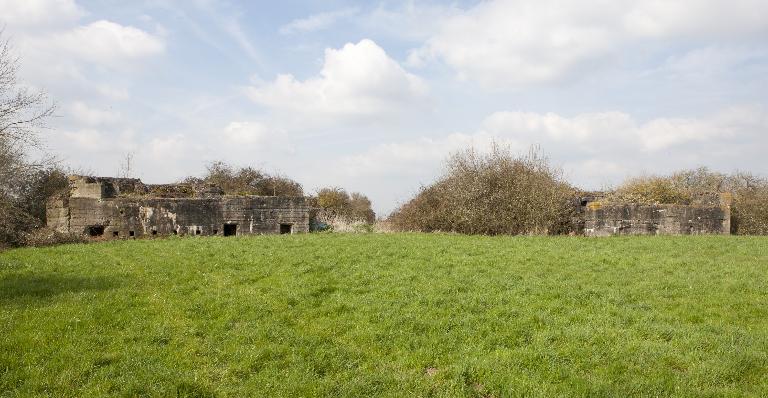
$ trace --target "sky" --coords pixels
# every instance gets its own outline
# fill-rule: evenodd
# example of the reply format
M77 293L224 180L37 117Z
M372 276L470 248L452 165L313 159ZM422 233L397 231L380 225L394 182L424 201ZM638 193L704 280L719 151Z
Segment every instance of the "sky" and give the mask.
M628 177L702 166L725 172L745 170L768 176L768 0L534 0L442 1L390 0L378 1L312 0L261 1L171 0L0 0L0 23L21 61L20 79L30 88L46 91L58 110L42 133L49 151L75 170L103 176L116 176L127 153L133 156L132 176L149 183L165 183L204 173L206 164L220 159L236 166L254 166L298 180L308 193L330 185L368 194L379 216L387 214L439 176L448 154L471 146L484 151L494 141L521 155L536 145L573 184L585 189L604 189Z

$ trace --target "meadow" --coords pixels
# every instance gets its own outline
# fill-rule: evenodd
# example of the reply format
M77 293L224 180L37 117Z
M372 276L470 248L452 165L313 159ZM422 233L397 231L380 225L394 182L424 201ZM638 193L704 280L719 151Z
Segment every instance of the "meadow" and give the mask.
M578 237L491 237L438 234L315 234L290 236L178 238L17 249L0 252L0 396L179 396L183 397L298 396L447 396L503 397L508 396L768 396L768 238L724 236L586 238Z

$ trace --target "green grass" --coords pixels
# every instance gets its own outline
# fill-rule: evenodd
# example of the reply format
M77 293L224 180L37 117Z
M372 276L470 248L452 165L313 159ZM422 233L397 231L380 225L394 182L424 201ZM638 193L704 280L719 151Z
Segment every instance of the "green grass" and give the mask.
M177 238L14 250L0 253L0 396L394 396L768 396L768 237L681 237L589 238L479 237L434 234L356 235L321 234L232 238Z

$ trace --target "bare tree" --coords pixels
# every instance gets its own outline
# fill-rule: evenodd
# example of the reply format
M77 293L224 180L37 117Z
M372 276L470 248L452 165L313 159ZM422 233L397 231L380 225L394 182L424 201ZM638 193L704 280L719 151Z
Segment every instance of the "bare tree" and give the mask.
M131 178L133 170L133 162L134 154L131 152L127 152L124 156L119 166L117 176L123 178Z
M33 91L19 83L18 78L19 63L17 57L12 54L11 47L9 40L2 37L4 32L0 29L0 141L5 146L15 147L40 146L40 141L37 133L44 125L44 121L54 114L55 106L49 102L45 93L41 91Z
M10 42L3 37L4 32L0 28L0 246L24 244L24 233L42 224L44 216L40 214L48 188L62 184L62 178L55 178L56 182L52 185L49 178L56 169L55 163L42 161L31 164L26 156L30 148L42 149L42 142L38 134L46 119L53 115L55 106L49 102L44 92L32 90L18 82L19 61L17 57L12 54ZM38 190L35 185L46 185ZM45 194L38 195L39 191Z

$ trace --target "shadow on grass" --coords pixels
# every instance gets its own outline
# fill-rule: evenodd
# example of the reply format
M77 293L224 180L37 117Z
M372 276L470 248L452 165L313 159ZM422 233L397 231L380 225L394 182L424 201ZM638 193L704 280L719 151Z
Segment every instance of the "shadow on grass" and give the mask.
M119 285L118 279L109 277L89 277L67 276L53 274L41 275L12 274L0 277L0 303L5 303L29 299L38 300L45 300L60 294L73 292L90 291L102 291L112 289Z

